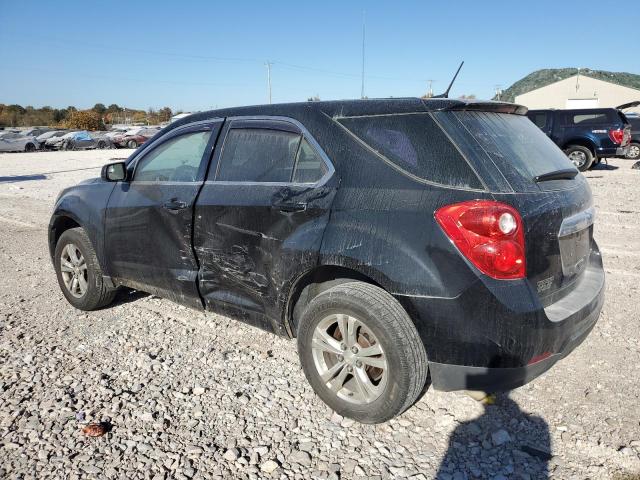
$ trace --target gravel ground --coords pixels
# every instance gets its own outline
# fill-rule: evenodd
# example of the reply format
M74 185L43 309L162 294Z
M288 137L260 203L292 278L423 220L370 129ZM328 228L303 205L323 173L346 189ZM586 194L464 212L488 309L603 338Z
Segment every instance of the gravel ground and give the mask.
M128 150L0 155L0 478L178 478L438 478L445 479L490 478L624 478L625 474L640 472L640 333L640 309L637 302L640 279L640 171L630 170L631 162L618 160L588 173L598 212L596 235L602 249L608 274L607 299L600 321L584 344L542 377L486 406L461 393L441 393L429 390L415 406L395 420L376 426L361 425L333 414L310 390L299 366L295 344L219 316L192 311L155 297L139 293L122 293L113 307L87 314L71 308L58 289L46 244L46 227L53 202L60 188L99 174L99 167L110 158L127 156ZM92 439L81 432L89 422L103 422L109 433Z

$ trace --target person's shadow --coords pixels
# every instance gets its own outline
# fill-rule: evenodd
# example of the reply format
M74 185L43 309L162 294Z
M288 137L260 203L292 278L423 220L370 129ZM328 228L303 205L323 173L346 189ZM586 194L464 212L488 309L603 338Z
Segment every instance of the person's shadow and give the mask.
M459 425L450 436L448 449L440 465L436 478L440 480L469 480L477 478L504 479L549 479L548 461L552 458L548 425L544 419L524 413L515 402L509 398L507 394L496 394L495 404L485 404L485 411L479 418Z

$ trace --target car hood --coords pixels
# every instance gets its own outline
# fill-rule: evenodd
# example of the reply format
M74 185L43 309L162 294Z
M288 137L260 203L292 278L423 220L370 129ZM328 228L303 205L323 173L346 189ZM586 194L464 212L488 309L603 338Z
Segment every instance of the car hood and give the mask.
M96 177L92 178L86 179L78 183L77 185L86 185L98 183L102 183L103 181L101 177Z

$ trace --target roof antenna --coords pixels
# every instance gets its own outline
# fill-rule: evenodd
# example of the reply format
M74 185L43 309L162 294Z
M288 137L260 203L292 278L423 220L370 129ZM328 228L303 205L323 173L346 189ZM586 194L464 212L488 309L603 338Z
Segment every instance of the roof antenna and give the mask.
M447 89L443 94L437 95L431 98L448 98L449 93L451 88L457 77L464 63L464 61L462 61L451 81Z

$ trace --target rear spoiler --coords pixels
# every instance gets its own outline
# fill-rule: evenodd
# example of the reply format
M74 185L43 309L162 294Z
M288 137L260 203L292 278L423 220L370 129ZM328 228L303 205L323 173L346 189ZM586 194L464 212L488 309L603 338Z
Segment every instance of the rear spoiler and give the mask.
M466 101L462 100L453 104L453 105L442 108L443 111L480 111L496 113L502 113L522 115L526 115L528 111L528 108L522 105L504 102L484 101Z

